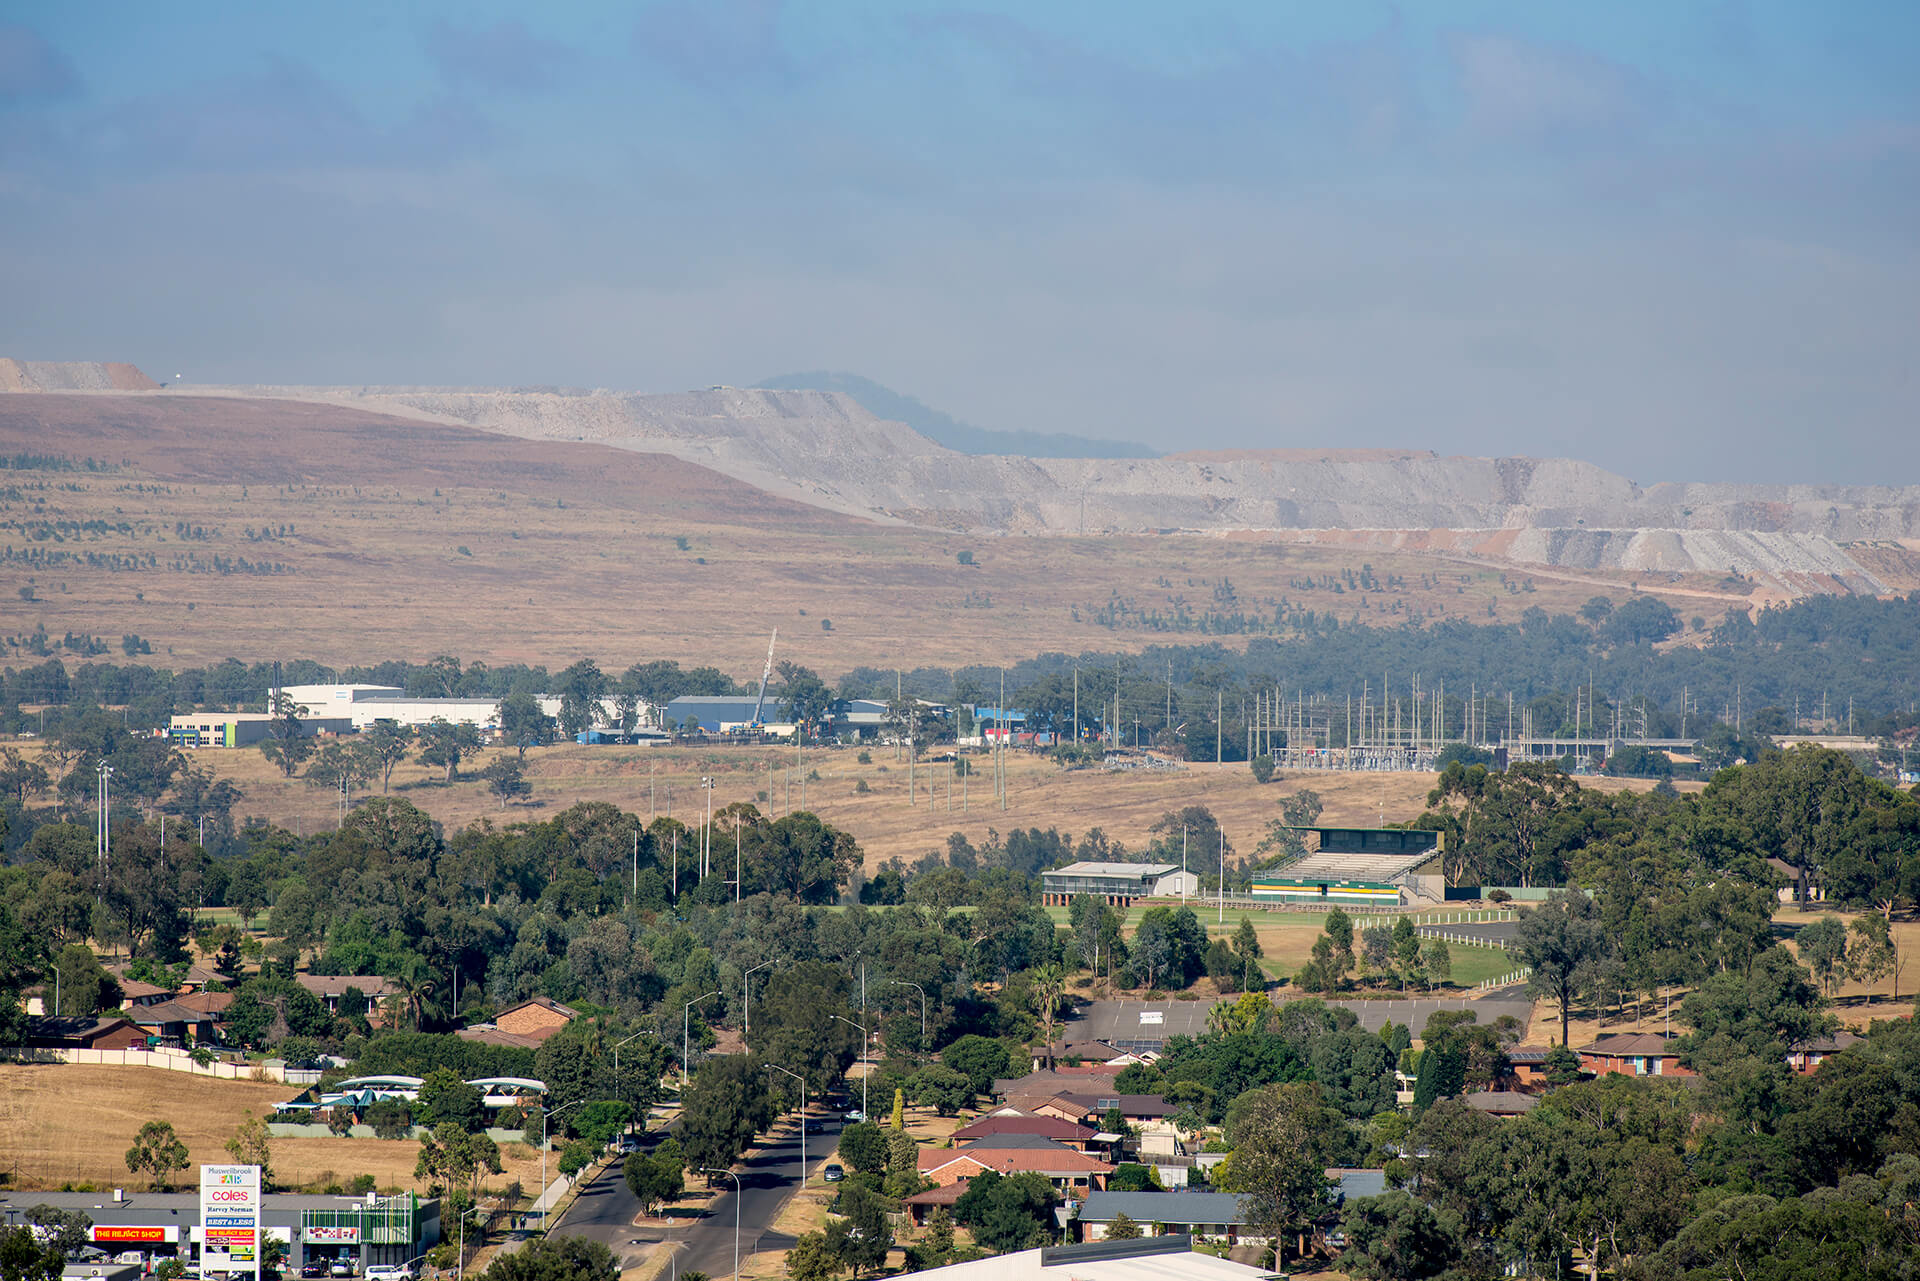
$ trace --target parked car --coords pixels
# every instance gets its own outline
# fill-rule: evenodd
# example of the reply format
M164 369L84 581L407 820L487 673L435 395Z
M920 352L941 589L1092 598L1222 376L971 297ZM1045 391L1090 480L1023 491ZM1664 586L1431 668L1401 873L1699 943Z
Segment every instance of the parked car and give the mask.
M842 1181L846 1175L844 1169L839 1163L830 1163L823 1167L823 1175L824 1181L830 1183Z
M300 1278L324 1278L327 1274L327 1263L322 1260L308 1260L302 1264L299 1273Z
M330 1262L328 1276L336 1278L351 1277L355 1274L354 1262L346 1258L336 1258Z

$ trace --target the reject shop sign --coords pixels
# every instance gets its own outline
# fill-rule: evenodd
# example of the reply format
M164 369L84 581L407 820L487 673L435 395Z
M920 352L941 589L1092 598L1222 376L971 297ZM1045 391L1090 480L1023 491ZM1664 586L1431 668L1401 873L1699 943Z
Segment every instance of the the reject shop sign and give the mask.
M261 1202L261 1169L254 1165L205 1165L201 1167L200 1208L203 1244L201 1263L203 1273L217 1271L259 1273L258 1251Z
M305 1242L312 1243L354 1244L359 1243L359 1228L355 1226L336 1226L320 1225L305 1227L302 1234Z
M91 1240L97 1244L177 1244L179 1239L179 1228L170 1226L120 1226L95 1224L91 1230Z

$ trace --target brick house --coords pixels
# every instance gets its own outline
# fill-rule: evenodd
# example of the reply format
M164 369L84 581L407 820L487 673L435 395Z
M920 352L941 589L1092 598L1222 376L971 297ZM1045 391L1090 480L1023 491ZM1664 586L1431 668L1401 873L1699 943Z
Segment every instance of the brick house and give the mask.
M576 1011L542 996L536 996L499 1012L493 1021L493 1025L502 1031L541 1043L565 1028L578 1016Z
M1055 1187L1063 1189L1101 1189L1115 1167L1092 1156L1055 1144L1045 1147L1016 1147L984 1148L977 1144L959 1149L921 1149L918 1154L918 1168L922 1176L942 1185L969 1178L985 1169L1004 1175L1032 1172L1047 1178Z
M146 1048L148 1034L125 1017L63 1016L33 1016L28 1019L27 1045L34 1047L109 1050Z
M1671 1076L1690 1077L1697 1074L1679 1064L1678 1055L1665 1035L1654 1033L1625 1033L1604 1036L1579 1050L1582 1070L1595 1075L1610 1074Z

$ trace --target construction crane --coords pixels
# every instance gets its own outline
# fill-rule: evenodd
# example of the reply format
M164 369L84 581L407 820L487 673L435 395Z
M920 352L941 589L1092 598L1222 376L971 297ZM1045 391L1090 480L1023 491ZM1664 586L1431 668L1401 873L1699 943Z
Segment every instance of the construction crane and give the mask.
M752 720L752 727L757 730L762 724L762 712L772 671L774 650L777 639L777 626L772 633Z

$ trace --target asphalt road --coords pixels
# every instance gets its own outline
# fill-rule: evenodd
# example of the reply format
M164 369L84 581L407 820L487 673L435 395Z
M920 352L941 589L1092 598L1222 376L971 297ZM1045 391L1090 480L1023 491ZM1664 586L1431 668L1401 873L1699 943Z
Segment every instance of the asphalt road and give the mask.
M606 1243L624 1268L635 1264L655 1243L668 1242L675 1248L678 1273L698 1269L715 1278L734 1276L736 1195L732 1178L720 1177L715 1185L725 1190L708 1202L704 1210L676 1215L674 1227L634 1227L641 1206L625 1185L623 1163L616 1163L580 1191L573 1205L552 1230L552 1235L589 1237ZM796 1132L749 1151L735 1170L739 1177L739 1259L744 1260L757 1250L789 1249L792 1238L767 1231L799 1184L800 1135ZM806 1136L809 1172L816 1176L838 1142L838 1122L829 1122L824 1133ZM703 1176L688 1174L690 1187Z

